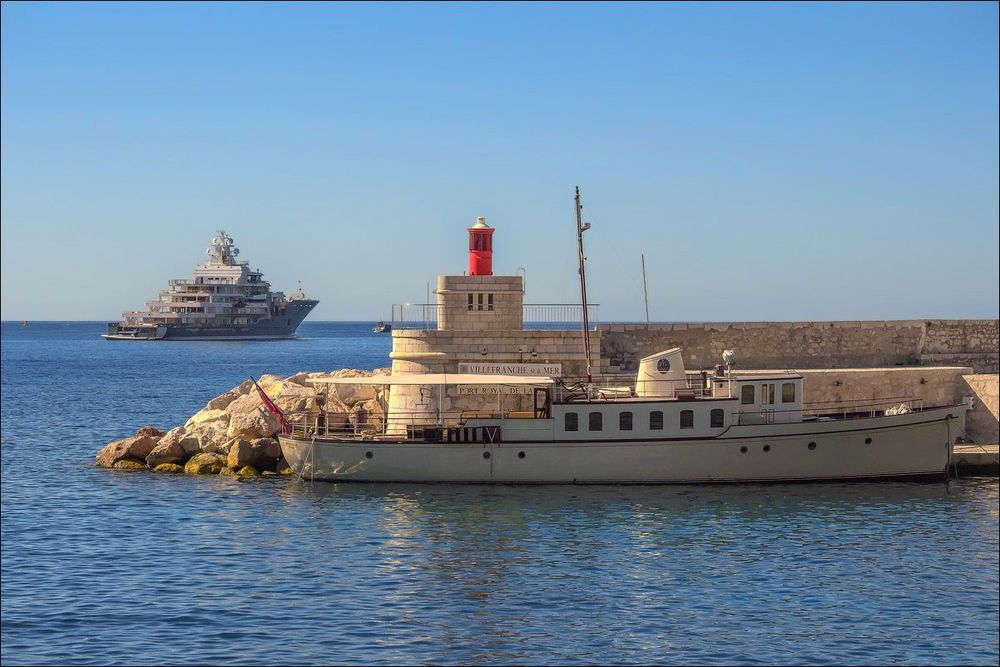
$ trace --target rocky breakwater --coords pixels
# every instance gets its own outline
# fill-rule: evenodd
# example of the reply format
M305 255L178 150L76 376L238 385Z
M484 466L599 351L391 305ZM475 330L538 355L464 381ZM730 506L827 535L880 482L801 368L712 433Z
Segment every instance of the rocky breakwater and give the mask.
M110 443L96 453L96 464L101 467L129 470L149 470L165 473L212 474L239 477L253 477L263 474L287 474L291 472L283 458L277 436L281 428L278 419L268 411L252 382L248 380L210 401L182 425L166 431L150 426L141 427L134 435ZM371 371L346 369L330 372L301 372L286 378L270 375L262 375L257 383L292 424L323 411L328 425L347 428L362 427L357 422L359 413L367 415L366 426L378 422L388 399L380 388L364 385L311 384L310 379L388 375L390 368Z

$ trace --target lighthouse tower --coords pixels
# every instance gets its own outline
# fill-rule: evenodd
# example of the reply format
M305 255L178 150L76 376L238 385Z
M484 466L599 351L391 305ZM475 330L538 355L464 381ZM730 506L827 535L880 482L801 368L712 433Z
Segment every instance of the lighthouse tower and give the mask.
M477 217L475 225L466 229L469 235L468 274L461 276L439 276L437 293L438 311L438 330L465 331L506 331L523 329L523 280L521 276L493 276L493 236L495 229L487 225L485 217Z
M467 230L469 234L469 267L468 276L492 276L492 236L495 230L484 223L486 218L481 216L476 219L476 224Z

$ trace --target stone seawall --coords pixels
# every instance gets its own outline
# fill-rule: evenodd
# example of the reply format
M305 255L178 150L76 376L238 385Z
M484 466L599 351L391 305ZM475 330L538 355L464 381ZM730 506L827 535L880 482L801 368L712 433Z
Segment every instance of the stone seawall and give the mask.
M720 362L724 349L736 349L738 366L745 368L842 368L906 366L969 366L977 373L998 373L998 320L900 320L896 321L755 322L729 323L611 324L598 325L603 371L611 373L635 371L640 358L654 352L678 346L683 348L688 368L709 368Z
M961 376L964 383L963 392L975 397L975 406L967 415L966 428L967 436L975 443L997 443L1000 439L1000 422L998 418L998 389L1000 385L1000 374L974 374Z

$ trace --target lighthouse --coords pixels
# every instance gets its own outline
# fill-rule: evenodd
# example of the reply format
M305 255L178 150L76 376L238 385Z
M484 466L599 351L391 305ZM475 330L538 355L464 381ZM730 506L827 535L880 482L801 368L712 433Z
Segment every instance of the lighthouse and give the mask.
M469 236L469 267L468 276L492 276L492 236L495 230L486 224L484 216L478 217L474 226L467 229Z
M473 226L467 228L469 248L468 253L468 270L465 276L438 276L437 296L438 314L437 330L482 332L487 331L510 331L523 329L523 280L521 276L497 276L493 274L493 236L495 229L486 224L486 217L479 216Z

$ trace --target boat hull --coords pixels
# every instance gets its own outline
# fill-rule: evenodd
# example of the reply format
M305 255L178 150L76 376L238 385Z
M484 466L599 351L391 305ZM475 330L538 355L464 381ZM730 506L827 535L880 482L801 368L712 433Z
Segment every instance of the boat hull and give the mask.
M263 340L284 339L294 337L298 326L318 303L318 300L292 300L287 307L285 315L272 317L244 326L235 326L187 325L154 327L158 330L158 335L138 336L113 332L101 335L107 340L187 340L191 341L218 340ZM119 329L133 330L135 327L119 327Z
M280 437L283 454L293 471L308 479L332 481L562 484L624 484L773 482L881 479L942 479L947 473L954 439L964 431L965 406L954 406L889 417L732 428L721 437L699 439L563 442L522 440L487 443L438 443L374 440L358 441Z

